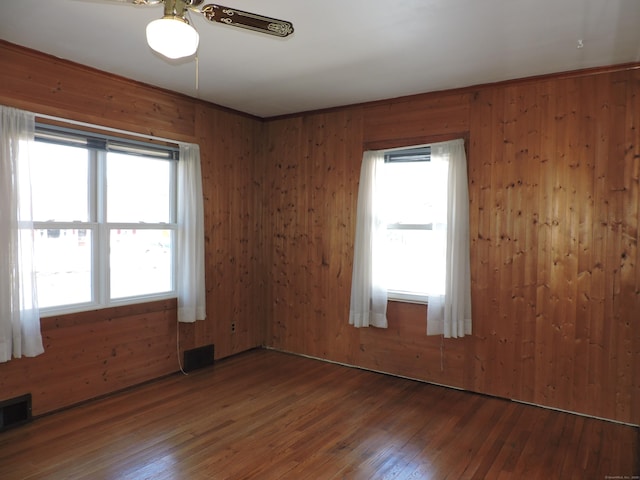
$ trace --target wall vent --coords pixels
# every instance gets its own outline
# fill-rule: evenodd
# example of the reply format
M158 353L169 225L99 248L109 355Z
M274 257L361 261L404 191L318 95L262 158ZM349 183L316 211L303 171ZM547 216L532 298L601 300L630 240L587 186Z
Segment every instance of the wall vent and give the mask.
M212 344L184 351L184 371L186 372L213 365L214 361L214 345Z
M7 400L0 401L0 431L29 422L32 418L32 401L31 394L27 394Z

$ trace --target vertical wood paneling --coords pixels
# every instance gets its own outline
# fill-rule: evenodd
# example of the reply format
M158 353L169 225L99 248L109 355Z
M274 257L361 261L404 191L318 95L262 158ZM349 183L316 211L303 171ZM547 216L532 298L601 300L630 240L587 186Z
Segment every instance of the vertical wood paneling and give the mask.
M201 149L205 219L205 243L207 302L207 318L205 322L182 326L181 332L188 336L190 330L194 330L192 338L182 348L212 343L216 346L215 357L220 358L252 348L263 344L264 322L260 305L253 296L261 287L261 272L259 262L261 207L257 197L261 185L254 139L260 134L260 124L256 120L200 104L197 109L196 137Z
M628 206L624 210L629 213L625 220L626 229L625 234L628 250L626 259L625 282L627 286L626 293L630 299L623 304L625 322L624 327L626 344L624 350L624 356L630 367L629 392L630 417L639 424L640 414L640 329L638 318L640 310L640 249L638 244L640 237L640 143L637 137L637 133L640 129L640 78L637 74L630 78L630 86L628 90L627 129L626 141L628 146L627 156L629 164L627 177L629 192Z
M631 91L632 84L627 76L616 75L612 82L612 139L614 143L610 144L613 174L609 185L612 211L610 215L611 228L608 233L612 238L613 248L608 247L613 271L612 327L608 350L617 352L616 356L610 356L609 373L615 380L615 402L613 406L616 416L628 416L631 408L631 379L633 375L633 367L637 368L637 358L635 366L631 355L633 332L632 327L633 317L640 318L640 303L636 294L635 273L637 267L633 259L638 241L638 181L632 180L637 168L638 157L633 154L637 152L638 134L628 127L633 124L638 111L630 111L630 107L635 105Z
M591 72L424 95L265 122L2 43L0 102L16 107L112 127L200 143L204 183L208 314L205 322L179 326L182 349L215 342L218 358L265 343L272 347L483 392L640 424L640 283L638 241L640 186L640 69ZM390 329L357 329L347 326L358 179L363 145L402 145L460 135L468 139L474 335L459 341L424 336L427 321L424 306L389 303ZM7 396L35 390L37 413L175 371L175 306L163 304L154 311L130 309L91 313L62 318L52 332L48 355L0 364L0 386Z
M16 359L0 365L0 398L10 398L27 393L33 393L33 414L37 415L131 386L175 371L177 362L175 339L175 329L176 301L171 300L49 318L42 319L42 331L45 353L37 357Z
M414 140L426 137L435 138L453 133L462 134L468 131L469 97L469 92L455 93L446 93L441 93L415 96L381 102L367 107L363 121L363 142L368 143L389 140L405 140L399 146L416 144Z
M267 143L265 157L267 185L272 188L266 193L265 244L271 246L268 252L269 266L267 287L270 292L270 326L269 340L271 346L328 358L338 351L342 362L351 355L353 332L345 323L348 318L348 297L343 293L350 290L352 255L352 231L355 220L355 201L361 156L361 116L356 108L352 111L310 115L304 117L269 122L266 126Z
M294 330L302 327L301 319L297 316L293 322L290 316L282 314L282 311L290 311L292 301L286 293L293 287L288 272L290 261L288 256L289 242L300 243L302 248L309 244L308 237L303 231L292 238L289 234L294 223L297 198L292 195L290 189L295 183L291 177L295 175L298 165L301 160L301 149L302 121L300 117L266 124L265 129L266 142L264 156L262 201L265 207L263 222L263 236L265 248L265 271L267 272L265 284L265 294L260 297L268 322L267 343L278 349L292 343L292 339L298 336ZM300 187L305 193L306 198L306 184ZM297 345L289 348L302 349Z
M577 221L577 241L576 316L575 333L576 337L575 354L573 369L573 390L572 394L577 410L584 409L586 396L582 393L589 390L588 370L583 367L589 364L589 353L590 329L592 310L590 303L593 254L592 248L594 213L594 200L593 196L595 161L593 140L597 115L597 104L594 96L589 93L595 91L596 85L596 77L586 77L580 84L580 100L577 123L581 126L580 131L575 133L576 151L575 161L581 173L576 195Z
M348 108L324 115L310 114L266 123L267 162L277 158L287 169L267 170L275 190L265 194L269 229L264 245L269 245L273 301L268 320L270 328L269 346L535 403L625 421L638 423L640 345L638 319L640 292L638 280L638 98L640 73L632 69L525 81L477 88L474 92L433 94L377 103L360 111ZM469 180L470 184L474 334L463 340L442 340L424 337L425 314L414 306L405 308L390 303L390 328L386 330L346 328L350 288L335 288L324 272L334 268L333 252L326 257L326 238L314 232L316 217L352 223L344 232L334 228L330 235L349 235L339 243L353 242L357 174L360 152L354 147L349 161L354 172L343 187L340 171L333 171L330 158L342 154L330 140L359 133L344 126L344 116L361 114L363 145L396 145L432 137L436 139L459 132L468 137ZM344 211L337 210L326 198L343 188L351 188ZM292 242L300 235L309 239L306 248ZM349 264L349 254L340 249L340 256Z
M213 342L217 358L262 345L265 325L261 303L255 302L254 295L262 286L259 248L261 209L256 193L261 187L255 175L261 124L259 120L85 67L0 42L0 103L44 114L145 134L155 135L200 144L205 200L207 320L180 326L180 351ZM34 414L40 414L177 371L179 367L176 343L176 306L174 301L157 303L152 313L146 306L121 307L43 320L46 354L32 359L19 359L0 365L0 400L32 391ZM232 321L236 324L235 334L231 330Z
M535 305L537 278L537 252L536 237L539 214L537 199L537 189L536 170L540 157L538 145L536 141L540 128L537 89L521 88L519 98L520 126L515 134L516 156L519 174L515 183L519 190L518 207L511 212L517 219L516 233L519 237L517 255L518 260L514 266L519 278L516 294L517 307L513 315L516 320L516 355L514 359L514 396L518 398L532 398L536 383L535 372L535 330L536 326Z
M571 172L575 159L571 144L576 138L576 112L574 105L576 98L574 90L573 78L558 84L556 101L555 122L551 124L557 135L552 163L554 170L553 176L547 180L552 185L551 210L551 250L550 267L550 307L551 325L553 334L551 352L557 352L553 357L545 352L548 363L553 366L550 372L554 387L550 394L552 402L564 401L572 405L571 379L573 357L575 352L572 344L575 336L574 329L575 315L573 285L575 276L574 261L574 243L573 239L574 211L578 206L572 197L571 178L580 172Z
M606 205L608 196L606 185L609 151L609 130L611 126L609 120L610 101L609 84L596 79L597 83L594 95L597 100L596 107L599 111L597 118L596 134L594 138L595 148L595 165L593 181L594 201L594 216L591 266L592 264L591 303L589 365L589 389L596 403L601 404L605 393L600 380L606 376L605 369L606 347L604 343L605 332L610 321L606 319L606 300L609 295L607 273L607 251L608 209Z
M543 81L483 89L474 101L471 130L471 173L472 198L482 180L481 170L472 168L477 152L499 146L492 159L495 174L491 177L492 217L496 225L504 220L513 225L504 235L499 228L492 228L492 235L500 235L488 250L475 250L497 276L492 279L490 290L483 298L502 298L496 310L480 303L480 321L484 322L487 309L497 311L500 321L515 323L516 358L510 358L510 349L487 341L483 330L476 330L474 354L477 361L515 364L516 398L537 403L629 421L639 422L628 410L634 405L632 382L624 380L638 365L637 320L637 288L635 279L621 277L627 256L622 241L632 248L637 244L637 183L633 179L634 159L630 152L638 141L638 134L633 125L633 97L627 89L637 89L637 73L627 72ZM486 107L490 92L505 99L505 114L488 128L486 120L500 100L492 97L492 108ZM520 177L508 162L521 156L527 163L525 189L519 186ZM481 381L468 387L503 395L506 386ZM524 304L535 305L535 317L519 309L519 285L523 277ZM484 238L482 217L472 221L472 233L478 227L478 239ZM514 250L505 252L504 238L515 239ZM516 95L525 107L518 109L508 108ZM521 354L517 345L533 349L533 357ZM635 263L630 260L626 273L636 275ZM620 365L620 358L635 359L628 367ZM503 192L515 180L515 195ZM482 282L474 281L474 292L483 290ZM509 317L500 316L504 303L511 304L505 310ZM495 358L495 344L505 358ZM511 303L507 293L508 285L513 285ZM497 332L504 327L490 323L492 330ZM520 239L524 236L529 247L522 248ZM633 231L632 235L621 234L624 229ZM476 268L483 268L481 261L475 261ZM520 222L521 215L533 221ZM476 272L477 278L489 273Z
M493 218L492 233L495 250L494 264L491 270L491 286L499 286L491 290L491 297L497 322L493 323L490 337L491 353L486 363L488 368L485 374L491 386L489 391L508 398L512 396L511 387L513 380L513 368L505 361L514 356L515 324L513 320L513 297L512 292L513 278L514 235L512 210L513 206L514 164L514 133L518 119L516 87L509 87L503 96L496 97L494 114L496 118L498 135L494 140L492 158L494 163L491 180L493 199L492 206L495 214Z
M0 79L0 103L38 113L136 132L187 141L193 138L194 128L195 103L185 97L164 92L137 82L101 72L97 70L11 45L0 40L0 48L3 70Z
M472 161L468 161L469 178L470 224L476 225L476 230L470 235L471 249L471 278L473 287L472 304L472 316L483 318L493 315L489 298L492 268L488 261L493 237L491 229L492 217L492 197L491 182L493 159L492 134L495 91L485 90L474 93L474 107L470 113L470 152L479 152ZM486 390L485 358L475 354L489 341L490 329L490 322L477 322L473 325L474 337L471 354L467 355L464 385L477 385L478 389ZM481 303L478 299L485 299Z

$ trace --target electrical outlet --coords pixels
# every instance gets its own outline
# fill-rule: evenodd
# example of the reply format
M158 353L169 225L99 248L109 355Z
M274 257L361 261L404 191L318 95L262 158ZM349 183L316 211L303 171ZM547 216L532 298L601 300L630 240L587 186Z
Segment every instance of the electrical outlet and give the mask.
M233 322L231 324L231 332L234 333L235 333L236 329L236 324L237 323Z

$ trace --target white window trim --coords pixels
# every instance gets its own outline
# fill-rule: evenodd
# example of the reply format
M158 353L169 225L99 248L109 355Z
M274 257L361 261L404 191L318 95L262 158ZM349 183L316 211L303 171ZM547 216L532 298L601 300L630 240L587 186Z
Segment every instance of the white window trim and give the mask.
M428 296L412 292L388 289L388 300L407 303L421 304L428 305ZM396 223L392 224L387 224L387 230L433 230L433 223L423 224L409 224Z
M417 304L428 305L428 295L414 292L390 289L387 289L387 294L388 300L399 302ZM421 224L390 223L386 225L387 230L433 230L433 223ZM431 144L422 144L420 145L406 146L387 149L381 151L382 155L387 155L394 152L413 151L423 149L427 147L431 148ZM418 160L422 162L427 160ZM395 160L399 163L402 162Z
M90 221L37 221L33 222L33 229L85 229L91 231L92 253L92 301L40 308L40 317L45 318L60 315L173 298L177 297L176 273L177 253L175 246L177 245L177 161L171 161L171 171L170 212L170 222L144 223L120 223L106 221L106 192L104 181L98 181L99 177L106 178L106 151L92 149L87 145L77 145L88 150L89 171L87 181L90 186L88 204L90 215ZM110 299L109 232L115 229L155 230L159 229L170 230L172 245L171 290L163 292ZM119 130L104 129L111 132L130 134ZM96 126L75 122L71 122L78 125L95 127ZM154 139L166 142L168 139ZM55 118L43 116L43 118Z
M427 305L428 303L428 299L427 295L422 295L411 292L407 292L394 290L388 290L388 300L406 303L420 304Z

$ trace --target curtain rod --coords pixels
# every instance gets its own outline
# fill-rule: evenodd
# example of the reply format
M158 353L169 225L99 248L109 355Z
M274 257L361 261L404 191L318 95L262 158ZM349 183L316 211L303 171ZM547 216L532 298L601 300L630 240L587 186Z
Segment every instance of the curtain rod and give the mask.
M172 139L157 136L149 134L143 134L110 127L103 126L75 120L68 119L60 117L32 112L37 118L46 119L78 126L86 127L114 133L142 138L151 139L157 141L170 143L176 145L189 145L189 142L183 142Z

